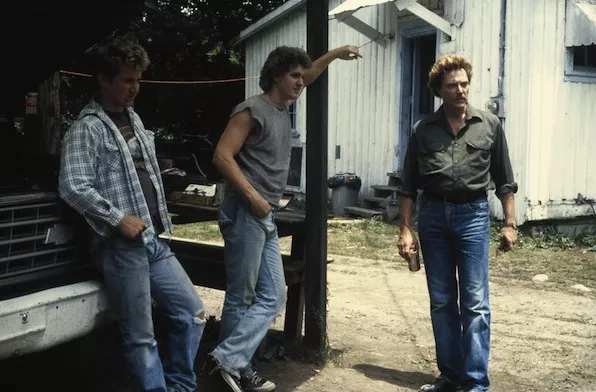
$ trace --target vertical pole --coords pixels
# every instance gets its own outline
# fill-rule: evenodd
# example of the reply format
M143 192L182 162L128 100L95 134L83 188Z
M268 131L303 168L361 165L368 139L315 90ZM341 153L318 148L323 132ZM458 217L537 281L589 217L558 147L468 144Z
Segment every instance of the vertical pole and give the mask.
M61 133L60 118L60 78L59 71L55 73L39 85L39 110L41 118L40 150L42 154L59 155L60 137Z
M305 347L322 352L326 346L327 320L326 305L327 297L327 180L328 138L327 120L328 96L327 89L328 81L326 70L307 90L306 185L307 190L306 205L306 235L305 258L306 263L305 278ZM313 60L328 52L328 0L307 0L307 51Z

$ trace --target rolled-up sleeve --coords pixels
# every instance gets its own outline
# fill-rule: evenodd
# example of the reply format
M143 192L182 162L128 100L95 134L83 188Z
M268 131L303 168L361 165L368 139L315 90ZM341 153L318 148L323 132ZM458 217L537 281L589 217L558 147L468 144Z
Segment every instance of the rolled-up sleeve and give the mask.
M397 193L402 196L410 197L414 199L416 198L419 179L417 156L417 143L416 132L413 132L409 140L402 171L401 179L402 183L398 186Z
M504 131L501 125L499 123L495 135L495 139L491 154L491 163L490 172L496 188L495 192L497 196L501 196L511 192L516 193L518 189L518 186L514 178L513 171L509 155L508 147Z

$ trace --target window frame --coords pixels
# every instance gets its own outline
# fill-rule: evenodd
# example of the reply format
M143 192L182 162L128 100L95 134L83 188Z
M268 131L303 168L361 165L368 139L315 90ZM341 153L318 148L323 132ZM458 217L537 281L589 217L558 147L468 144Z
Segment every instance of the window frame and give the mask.
M305 143L300 142L300 140L293 140L292 145L292 152L296 148L300 148L302 156L301 156L300 179L300 185L298 186L293 185L289 185L286 180L285 190L289 192L298 192L296 193L304 192L304 188L306 177L305 179L306 167L306 148ZM289 175L289 170L288 173Z
M288 108L288 111L290 115L291 126L291 130L295 130L299 129L298 118L299 110L298 105L298 101L294 101Z
M578 48L583 48L583 46L572 46L566 47L565 62L565 81L583 83L596 83L596 67L586 67L582 66L576 67L574 63L574 51ZM596 51L596 45L592 44L587 46L593 47Z
M290 115L292 138L292 152L294 148L301 148L302 152L300 174L300 185L298 186L288 184L286 179L285 191L295 193L301 193L305 192L306 176L306 147L305 143L301 141L299 137L295 137L295 134L299 132L300 126L300 121L299 117L300 111L300 104L299 100L295 100L288 108Z

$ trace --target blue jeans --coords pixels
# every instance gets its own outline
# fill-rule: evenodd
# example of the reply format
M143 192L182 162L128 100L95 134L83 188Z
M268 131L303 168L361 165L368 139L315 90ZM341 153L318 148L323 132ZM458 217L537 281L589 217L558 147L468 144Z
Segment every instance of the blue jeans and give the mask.
M195 391L197 387L196 376L193 369L196 356L205 325L204 307L190 279L166 243L156 235L147 243L128 240L119 235L114 235L99 246L97 257L102 269L111 304L115 312L120 328L125 356L142 391L169 392ZM152 296L165 312L170 322L168 336L171 356L162 365L154 335L152 315Z
M463 204L454 204L427 200L422 196L419 210L418 225L430 299L431 316L436 348L437 364L442 377L455 384L461 385L466 390L484 391L489 389L488 366L490 343L489 271L488 265L489 253L489 210L486 198Z
M236 197L229 197L220 205L218 222L225 241L225 256L227 287L222 315L219 344L211 354L218 360L224 370L237 377L244 374L248 375L252 372L251 363L252 358L274 319L281 311L286 299L286 286L277 230L272 213L261 219L253 215L247 202Z

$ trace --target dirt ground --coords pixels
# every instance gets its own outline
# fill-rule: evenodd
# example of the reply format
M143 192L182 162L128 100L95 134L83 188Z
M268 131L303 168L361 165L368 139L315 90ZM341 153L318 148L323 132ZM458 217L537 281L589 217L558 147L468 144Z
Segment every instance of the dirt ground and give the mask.
M328 360L325 367L292 355L260 361L257 365L259 372L277 382L279 392L305 391L309 392L414 391L437 375L424 269L415 273L408 271L405 263L397 260L393 243L394 228L375 225L351 229L330 228L330 263L328 267ZM596 392L596 253L579 248L555 250L525 245L513 253L496 257L491 252L492 352L489 369L494 392L569 391ZM56 388L61 391L120 392L128 377L115 329L108 328L81 339L45 352L0 363L0 391L39 391ZM208 315L219 319L224 292L197 287L205 303ZM197 364L199 372L203 356L217 332L213 325L206 332ZM531 279L537 273L549 274L548 282L536 282ZM272 337L283 327L283 314L272 327ZM199 391L217 391L202 377ZM571 288L579 283L594 291L589 292ZM360 257L332 254L337 249ZM336 238L332 231L342 232L342 238ZM362 258L368 253L373 259Z
M328 313L329 339L332 358L324 368L298 362L277 360L259 363L259 369L278 383L278 391L314 391L318 392L355 391L415 391L420 385L432 380L436 374L434 347L429 315L429 302L423 269L415 274L392 262L335 256L328 269L329 295ZM547 288L541 283L513 281L508 279L495 279L491 281L492 307L492 348L490 371L493 392L516 391L573 391L596 392L596 302L591 296L564 292ZM211 313L217 315L221 310L221 293L200 289ZM273 328L281 328L283 319L279 319Z

